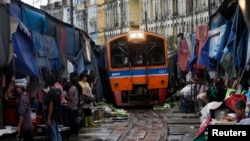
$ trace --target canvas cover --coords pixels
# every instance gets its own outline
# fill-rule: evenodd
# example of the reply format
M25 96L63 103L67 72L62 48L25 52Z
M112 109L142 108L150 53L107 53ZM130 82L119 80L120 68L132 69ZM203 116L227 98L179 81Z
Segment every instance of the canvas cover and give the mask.
M237 6L235 14L233 20L232 26L231 28L229 37L227 41L227 45L226 46L229 51L229 52L233 54L233 53L235 50L235 49L239 44L241 36L244 31L246 27L246 26L243 19L242 14L240 11L238 6Z
M74 54L76 54L83 48L79 45L81 45L80 35L80 31L76 29L75 28L74 39L75 39L74 44L73 51L74 49Z
M17 57L14 59L15 63L15 71L19 73L33 76L37 77L39 76L39 72L36 65L35 58L33 54L33 50L32 43L31 34L25 26L20 22L16 32L13 35L13 43L14 53L15 53Z
M235 54L238 46L239 46L240 40L241 37L246 27L246 26L243 20L242 14L240 11L238 6L237 5L236 10L233 19L232 24L227 42L226 41L226 46L223 51L222 59L221 60L221 64L224 70L229 73L236 72L231 70L234 69L235 69L236 62L236 58ZM234 76L237 74L230 74L230 76Z
M209 28L208 25L200 25L202 26L197 26L196 29L196 36L195 34L196 39L196 43L195 46L196 46L195 50L196 48L195 53L196 59L193 65L195 70L195 72L199 73L200 70L204 70L206 69L205 66L198 63L201 57L201 51L208 37L208 32Z
M85 69L84 61L83 48L82 49L74 59L75 69L78 75L80 75Z
M9 56L11 56L9 49L10 33L10 25L9 20L8 7L6 5L0 4L0 17L1 21L0 32L0 67L4 67L8 65L10 63Z
M28 6L24 4L22 4L21 9L22 7L22 12L21 10L22 16L22 21L27 28L32 31L42 34L46 33L48 28L48 25L45 13L32 7Z
M208 38L203 47L202 48L200 58L198 63L210 69L215 69L217 65L217 64L220 60L222 55L222 52L225 46L229 31L230 28L228 28L227 24L224 24L220 26L209 31L208 34Z
M21 9L19 5L17 3L13 2L9 4L9 15L19 20L20 22L21 20Z
M184 38L183 40L181 40L180 44L179 55L177 63L180 69L180 71L184 72L188 72L188 63L190 56L190 55L187 42Z
M200 73L201 70L205 70L206 69L205 66L198 63L199 61L200 60L202 47L203 47L208 37L208 25L201 25L196 27L196 32L192 37L192 50L190 60L188 66L189 70L193 73Z
M56 35L56 28L57 24L56 26L56 21L51 18L48 14L46 14L47 28L47 32L46 30L45 35L53 37L57 36Z
M195 73L195 70L193 65L197 57L196 56L196 38L195 40L196 36L195 38L195 33L193 33L190 38L191 40L191 46L190 59L188 63L188 70L193 73Z
M49 36L38 34L40 33L32 32L32 36L33 42L34 51L37 55L37 64L39 68L45 68L50 72L57 72L61 67L61 63L59 53L56 42L54 38Z
M75 35L74 28L72 27L66 27L66 55L69 56L76 56L77 54L76 55L74 47L75 45L74 43L75 39Z
M243 71L245 67L247 60L248 43L249 31L246 27L244 31L245 32L243 32L239 42L238 48L237 46L236 49L234 53L235 59L235 67L239 69L241 71Z

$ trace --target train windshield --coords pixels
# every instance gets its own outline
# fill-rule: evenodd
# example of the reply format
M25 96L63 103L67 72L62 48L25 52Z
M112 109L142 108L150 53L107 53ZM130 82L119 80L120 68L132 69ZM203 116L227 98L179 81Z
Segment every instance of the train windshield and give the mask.
M151 35L146 35L146 40L144 41L138 41L128 42L128 40L127 36L124 36L110 42L110 47L111 67L113 68L117 68L128 67L130 64L134 67L144 66L148 65L151 66L158 66L166 64L165 59L166 54L165 49L164 39Z

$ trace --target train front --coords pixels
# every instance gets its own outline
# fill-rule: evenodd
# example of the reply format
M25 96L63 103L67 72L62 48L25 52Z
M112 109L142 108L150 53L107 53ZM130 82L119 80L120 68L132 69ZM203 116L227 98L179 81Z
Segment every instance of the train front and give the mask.
M114 101L117 106L130 106L147 105L151 105L164 104L167 95L168 79L168 69L167 48L166 41L165 37L153 33L147 32L139 32L135 31L120 35L109 40L107 45L108 65L109 78L113 95Z

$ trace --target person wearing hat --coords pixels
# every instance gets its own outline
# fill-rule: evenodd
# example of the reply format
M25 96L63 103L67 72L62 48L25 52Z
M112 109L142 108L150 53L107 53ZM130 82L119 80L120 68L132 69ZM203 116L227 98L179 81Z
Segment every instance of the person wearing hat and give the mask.
M19 135L20 135L23 140L24 141L34 141L32 133L32 129L33 127L31 115L30 102L29 96L26 90L28 83L27 79L25 78L21 79L16 79L15 82L15 89L17 93L19 96L17 100L17 108L18 118L18 122L16 130Z

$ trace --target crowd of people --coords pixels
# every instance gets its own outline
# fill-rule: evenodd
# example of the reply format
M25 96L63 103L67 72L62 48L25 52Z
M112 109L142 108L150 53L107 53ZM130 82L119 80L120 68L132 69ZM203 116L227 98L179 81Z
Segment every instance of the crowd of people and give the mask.
M197 100L197 107L198 111L196 111L197 113L202 114L201 112L203 108L207 108L209 104L213 104L222 103L222 108L229 109L227 110L231 113L235 113L236 116L234 117L233 121L235 121L240 124L241 122L245 122L245 124L250 124L250 122L246 123L244 119L250 118L249 114L245 113L249 113L250 105L246 97L247 89L243 87L242 86L239 82L241 80L237 79L234 79L231 85L229 85L228 81L223 79L223 77L219 76L215 76L211 79L209 75L200 74L202 75L197 75L195 74L190 77L190 83L180 90L180 94L181 94L183 98L192 100L193 101ZM220 119L219 120L232 119L232 117L228 117L228 115L224 115L224 118ZM190 97L193 96L191 95L196 96L194 100ZM207 114L206 116L203 117L207 117ZM215 110L217 109L212 109Z
M58 78L55 74L51 73L47 74L44 78L45 85L41 88L42 100L38 101L38 109L42 109L42 119L41 124L45 124L46 128L46 134L49 140L54 141L63 141L60 133L58 130L59 125L70 127L69 134L70 132L70 136L77 136L80 128L94 126L94 117L93 117L95 97L95 89L96 77L90 75L86 72L82 72L79 76L74 72L70 74L69 79L64 82L60 82ZM12 124L10 125L16 126L16 132L18 133L18 137L24 141L33 141L34 131L35 126L31 114L32 113L30 101L30 96L28 91L29 79L25 78L16 79L16 77L12 75L9 85L5 89L5 98L6 104L11 102L9 101L14 99L14 104L11 105L14 107L8 107L8 104L4 107L5 115L5 124L7 125ZM11 109L12 109L11 113L16 113L10 116L6 112Z

